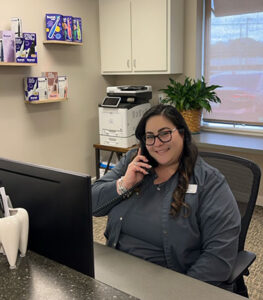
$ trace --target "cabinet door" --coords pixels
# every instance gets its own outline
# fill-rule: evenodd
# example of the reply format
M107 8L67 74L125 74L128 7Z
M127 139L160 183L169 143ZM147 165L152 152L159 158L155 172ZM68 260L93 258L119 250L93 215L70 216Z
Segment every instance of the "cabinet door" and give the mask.
M99 3L100 29L100 38L101 60L101 69L103 73L112 72L131 72L131 39L130 16L130 0L100 0Z
M167 21L168 17L167 14L167 0L131 0L132 30L132 49L133 71L136 72L150 72L167 71L167 40L168 28Z

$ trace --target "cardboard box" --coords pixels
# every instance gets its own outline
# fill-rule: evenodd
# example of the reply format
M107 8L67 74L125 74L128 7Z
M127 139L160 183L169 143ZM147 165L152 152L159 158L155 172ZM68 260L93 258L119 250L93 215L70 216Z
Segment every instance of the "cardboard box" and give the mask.
M15 62L15 35L13 31L0 31L0 38L2 41L2 51L3 61L6 62Z
M58 89L58 72L43 72L42 75L43 76L47 77L48 93L48 99L50 99L59 98Z
M46 36L47 40L64 40L63 32L62 31L62 15L58 14L46 14Z
M30 101L34 101L39 100L39 94L37 88L38 90L38 77L28 77L24 78L24 84L25 96L25 100Z
M59 94L59 98L66 99L68 96L68 80L67 76L58 76L58 86Z
M17 17L13 17L12 19L11 17L11 31L15 32L15 37L22 37L22 19Z
M82 22L81 18L75 17L73 17L73 41L76 42L82 42Z
M39 97L39 100L44 100L48 98L48 82L47 77L38 77L38 87L37 89Z
M73 22L72 24L73 19L72 16L63 16L62 19L62 24L64 40L67 41L72 41L73 39Z
M0 39L0 62L3 61L3 42L1 38Z
M16 54L16 62L21 63L25 63L26 61L26 53L24 49L24 38L17 37L15 38Z
M37 48L36 33L23 33L24 45L25 56L26 58L25 62L28 63L37 63Z

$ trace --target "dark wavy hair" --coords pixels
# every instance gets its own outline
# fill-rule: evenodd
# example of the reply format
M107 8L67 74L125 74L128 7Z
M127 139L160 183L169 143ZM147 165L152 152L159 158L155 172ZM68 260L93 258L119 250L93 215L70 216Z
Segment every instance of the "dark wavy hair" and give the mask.
M151 117L161 115L163 116L172 122L178 130L178 131L183 137L183 149L181 154L180 159L178 170L178 184L173 194L173 200L171 204L170 214L173 216L179 215L182 205L185 209L184 217L190 215L190 207L184 202L185 194L187 190L189 183L190 178L192 174L198 154L198 151L196 146L192 141L191 133L183 117L174 106L168 105L159 104L159 105L154 106L145 112L137 126L135 133L136 137L140 142L142 153L144 155L149 159L149 163L154 167L158 166L158 162L154 158L150 156L143 139L145 132L146 123Z

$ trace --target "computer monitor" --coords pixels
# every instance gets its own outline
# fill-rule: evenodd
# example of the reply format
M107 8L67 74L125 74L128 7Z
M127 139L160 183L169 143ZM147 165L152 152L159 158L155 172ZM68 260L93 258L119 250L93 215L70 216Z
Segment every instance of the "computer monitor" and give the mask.
M28 247L29 249L90 276L94 277L93 233L92 226L91 187L91 179L89 175L82 174L41 166L0 158L0 180L11 200L13 207L21 207L26 209L29 215L29 236Z

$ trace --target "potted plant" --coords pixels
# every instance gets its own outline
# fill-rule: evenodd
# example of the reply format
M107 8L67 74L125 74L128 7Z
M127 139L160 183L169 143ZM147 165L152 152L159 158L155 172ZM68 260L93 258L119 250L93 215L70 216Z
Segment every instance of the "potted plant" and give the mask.
M192 133L200 133L200 126L202 111L204 109L209 112L211 111L211 102L217 103L221 103L220 98L215 94L215 89L222 86L216 85L207 85L203 76L201 79L196 80L186 77L183 84L174 80L171 78L169 78L170 84L164 89L159 89L167 96L160 102L169 104L174 105L178 111L182 114L185 119L188 126Z

